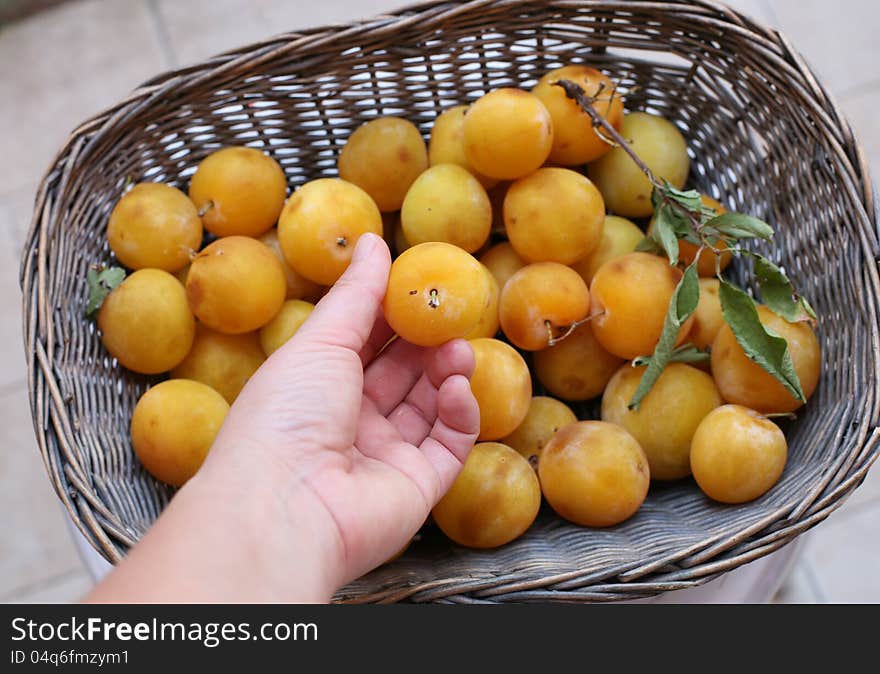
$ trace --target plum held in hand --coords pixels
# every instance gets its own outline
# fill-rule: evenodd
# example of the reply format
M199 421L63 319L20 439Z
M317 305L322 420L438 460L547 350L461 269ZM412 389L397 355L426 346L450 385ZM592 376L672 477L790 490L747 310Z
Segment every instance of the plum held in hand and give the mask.
M442 242L433 242L416 245L405 251L392 264L383 305L384 316L393 330L404 339L419 346L438 346L450 340L464 337L477 325L490 303L490 284L484 267L472 256L458 247Z
M523 90L512 88L501 88L488 93L473 103L465 114L464 127L464 138L466 158L472 167L481 174L497 179L513 180L527 175L540 167L548 157L553 143L553 128L549 112L539 98Z
M581 421L561 428L544 447L539 460L538 471L542 492L552 508L562 517L580 525L594 527L612 526L626 520L638 510L647 495L650 479L648 460L638 442L623 428L601 421Z
M723 405L707 415L697 428L692 443L690 462L695 480L705 494L716 501L733 504L744 503L758 498L775 485L783 473L787 459L787 443L784 435L778 426L768 419L751 409L737 405Z
M287 287L282 265L273 252L258 240L240 236L231 236L217 240L202 250L193 260L186 282L186 295L193 312L198 319L214 330L229 334L237 334L254 331L266 324L278 313L285 299Z
M102 342L109 353L128 369L143 374L158 374L172 369L184 359L192 346L195 333L195 322L184 291L178 280L167 272L156 269L145 269L134 272L104 299L97 317Z
M400 209L407 191L416 179L428 166L427 150L423 139L417 127L409 121L394 117L382 117L365 123L351 135L339 154L338 167L340 178L361 187L371 198L382 212L396 211Z
M356 185L339 179L326 178L308 182L295 191L286 204L279 220L278 237L284 257L294 271L317 284L332 285L348 267L357 241L362 234L370 232L382 237L383 224L380 212L369 195Z
M219 237L238 235L258 237L275 225L282 210L287 189L286 177L279 164L271 157L258 149L246 147L228 147L212 153L200 163L190 182L189 195L201 215L205 229Z
M536 475L527 460L510 447L497 442L484 442L474 446L453 485L432 511L434 521L449 538L458 544L474 548L494 548L505 544L521 536L534 521L540 506L541 492Z
M121 198L114 208L109 218L107 236L110 247L120 262L131 269L155 268L174 273L189 265L190 258L201 245L203 231L202 222L192 201L181 191L169 185L158 183L141 183L136 185Z
M499 314L500 294L500 289L496 280L489 270L485 265L481 265L485 272L489 286L489 302L483 312L477 324L465 335L464 339L490 338L495 337L499 330L500 326Z
M171 485L179 487L189 480L200 468L229 410L229 405L219 393L203 383L184 379L172 379L153 386L139 400L134 410L131 421L131 434L134 450L144 467L156 478Z
M665 368L636 411L628 408L646 367L632 367L628 364L621 367L608 384L603 395L601 413L602 420L618 425L627 430L637 440L647 456L652 478L658 480L674 480L690 475L690 458L691 442L697 427L710 412L723 403L711 376L700 370L682 363L672 363Z

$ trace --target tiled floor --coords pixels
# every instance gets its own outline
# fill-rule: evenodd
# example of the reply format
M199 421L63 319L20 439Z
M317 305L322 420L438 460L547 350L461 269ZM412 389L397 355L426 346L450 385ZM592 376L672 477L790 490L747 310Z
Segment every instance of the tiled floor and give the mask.
M0 124L4 162L0 162L0 237L5 237L0 264L0 428L4 428L0 463L0 601L67 601L78 597L90 586L35 448L27 402L20 330L20 298L17 283L18 255L28 223L34 190L40 175L67 134L79 122L113 102L151 75L285 30L342 21L395 8L401 0L325 0L315 3L263 0L80 0L0 29ZM876 173L880 174L880 78L874 65L880 55L876 39L880 10L876 0L735 0L732 4L760 20L782 29L815 67L857 129ZM778 599L791 602L836 601L880 601L880 578L876 573L880 551L880 468L875 468L855 497L810 535L804 552Z

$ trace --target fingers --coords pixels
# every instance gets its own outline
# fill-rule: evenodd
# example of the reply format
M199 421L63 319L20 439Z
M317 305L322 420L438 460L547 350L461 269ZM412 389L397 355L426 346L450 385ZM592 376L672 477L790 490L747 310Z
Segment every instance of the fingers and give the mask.
M435 504L449 488L460 470L478 435L480 422L478 405L471 391L468 379L462 375L453 375L444 381L440 387L437 396L437 417L428 437L421 443L421 450L434 468L439 478Z
M364 349L370 338L386 288L391 261L389 251L383 239L372 233L366 233L359 238L349 267L317 306L297 334L297 342L340 347L359 353Z
M397 339L367 367L364 373L364 394L374 402L379 413L386 416L403 400L422 375L424 351L425 350L401 339Z
M384 316L379 315L374 325L371 333L366 343L360 353L362 364L366 367L370 364L388 343L390 339L394 336L394 332L387 322Z

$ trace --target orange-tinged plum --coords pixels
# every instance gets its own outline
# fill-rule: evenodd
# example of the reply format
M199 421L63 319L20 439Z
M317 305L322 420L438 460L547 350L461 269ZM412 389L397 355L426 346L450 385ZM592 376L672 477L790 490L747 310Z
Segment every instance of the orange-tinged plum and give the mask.
M276 224L282 209L287 189L286 177L279 164L271 157L258 149L246 147L227 147L212 153L202 160L190 182L189 195L202 217L205 229L219 237L238 235L258 237Z
M119 200L110 215L107 234L109 245L120 262L131 269L155 268L170 272L179 271L189 263L191 255L200 247L202 238L202 222L192 201L181 191L169 185L158 183L141 183L136 185Z
M771 375L756 363L750 360L736 340L730 327L724 323L712 344L711 355L712 373L722 397L727 402L745 406L765 414L793 412L803 404L792 395ZM806 399L812 395L818 383L821 369L821 351L819 341L810 326L806 322L790 323L764 306L758 306L758 313L761 323L772 332L786 340L793 364Z
M578 261L594 250L600 241L605 218L603 197L589 179L577 172L562 168L542 168L512 184L507 191L503 208L505 227L511 244L523 260L531 262L552 261L567 265Z
M613 82L601 72L583 65L570 65L547 72L531 91L545 104L551 117L554 130L553 144L548 160L555 164L565 166L579 165L596 160L611 150L611 144L598 135L590 116L582 110L577 102L567 97L565 91L554 83L564 79L579 85L587 96L595 99L592 107L616 129L620 128L623 118L623 102Z
M637 440L647 456L652 478L659 480L674 480L690 475L690 451L692 439L698 425L712 411L723 403L711 376L700 370L682 363L671 363L666 367L636 411L628 408L646 368L625 365L612 377L603 395L601 416L602 420L624 427Z
M278 238L285 259L294 271L317 284L332 285L348 267L357 241L361 235L370 232L382 237L383 225L379 210L369 195L356 185L339 179L326 178L309 181L295 191L284 207L278 223Z
M458 544L474 548L493 548L506 544L523 534L533 522L540 507L541 491L534 471L526 460L510 447L496 442L484 442L474 446L453 485L432 511L434 521L449 538Z
M646 497L650 481L650 473L647 459L638 442L624 428L601 421L580 421L561 428L544 447L539 460L538 473L543 494L553 509L562 517L580 525L594 527L612 526L626 520L636 512Z
M608 382L625 360L606 351L594 336L590 322L580 326L570 335L553 346L534 353L533 358L535 374L543 386L552 394L566 400L575 401L588 400L596 397L602 393Z
M361 187L375 202L382 212L399 210L409 188L416 179L428 166L428 158L425 143L417 127L409 121L394 117L383 117L366 122L352 134L339 154L338 167L340 178Z
M539 98L523 90L512 88L501 88L486 94L472 104L466 113L463 126L465 155L470 165L481 174L498 179L513 180L527 175L541 166L549 155L553 141L553 128L549 112Z
M537 351L550 345L552 340L565 337L573 324L583 321L590 311L590 293L582 278L571 268L552 262L542 262L528 265L514 274L505 285L501 293L499 311L501 328L513 344L525 350Z
M475 370L471 380L471 390L480 407L480 429L479 440L496 440L512 433L522 422L528 412L532 395L531 377L526 362L518 352L507 344L495 339L483 338L470 341L475 357Z
M384 316L393 330L404 339L419 346L437 346L452 339L464 337L477 325L490 303L491 297L489 280L483 266L472 256L458 247L442 242L431 242L414 246L403 253L392 264L383 305Z
M598 270L590 286L592 325L595 336L606 350L625 359L652 354L660 337L672 295L683 274L681 270L668 264L668 260L646 253L634 252L609 261ZM678 344L685 340L693 319L689 318L680 330Z
M285 299L287 285L282 265L270 248L256 239L240 236L230 236L218 240L207 246L194 258L186 282L186 295L191 309L198 319L214 330L229 334L239 334L256 330L271 320L280 309Z
M698 427L693 439L691 453L691 465L694 477L701 490L712 499L725 503L738 504L754 500L765 493L776 484L783 472L787 461L787 444L784 434L773 422L753 410L737 405L723 405L707 415Z

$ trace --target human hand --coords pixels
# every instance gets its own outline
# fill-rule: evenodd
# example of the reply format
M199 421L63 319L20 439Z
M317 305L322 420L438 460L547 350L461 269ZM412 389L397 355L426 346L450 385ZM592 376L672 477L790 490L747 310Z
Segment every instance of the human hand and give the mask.
M240 499L265 488L275 491L285 518L282 524L307 527L316 546L324 549L326 584L339 586L385 561L404 546L424 522L431 509L450 486L474 442L479 428L479 411L468 382L474 366L473 351L463 339L433 349L417 347L398 339L379 353L393 334L379 312L390 269L390 255L383 240L371 234L360 237L350 268L322 300L294 337L267 360L245 387L232 407L197 480L217 480ZM273 536L298 536L282 526Z

